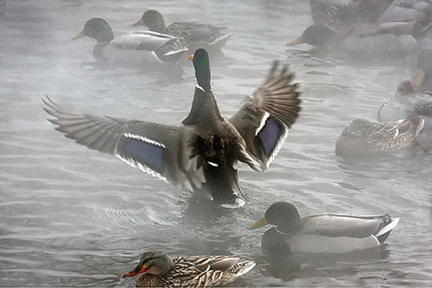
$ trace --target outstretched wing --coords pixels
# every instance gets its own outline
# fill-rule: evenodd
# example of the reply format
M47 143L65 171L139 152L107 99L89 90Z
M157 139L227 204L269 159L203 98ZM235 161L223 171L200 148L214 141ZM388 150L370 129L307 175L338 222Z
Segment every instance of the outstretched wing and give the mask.
M181 128L149 122L123 119L111 117L77 113L66 110L60 107L47 97L47 100L42 99L46 106L44 110L56 119L49 119L49 122L59 126L55 129L64 133L66 137L75 140L75 142L86 146L91 149L97 150L101 152L112 154L132 166L137 167L149 174L174 184L182 184L186 181L185 174L180 171L178 163L179 143L181 140Z
M289 72L288 68L285 64L279 73L277 73L279 63L275 60L269 75L262 85L255 91L252 97L247 97L240 110L234 115L229 120L236 128L245 140L247 145L248 152L252 154L263 162L267 168L276 155L284 141L290 128L296 120L301 109L299 97L300 93L297 89L298 84L292 84L293 73Z

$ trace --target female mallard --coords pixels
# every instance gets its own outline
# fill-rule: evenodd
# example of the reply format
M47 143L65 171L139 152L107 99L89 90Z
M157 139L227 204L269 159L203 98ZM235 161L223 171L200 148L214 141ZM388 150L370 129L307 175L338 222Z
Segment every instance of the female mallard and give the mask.
M119 54L119 49L126 50L141 50L152 51L150 55L146 55L149 61L153 60L167 62L176 62L187 49L181 46L179 37L159 33L150 31L138 31L121 34L118 38L114 38L114 34L109 24L104 20L100 18L92 18L86 22L83 30L71 39L75 40L86 36L95 39L97 43L93 51L93 55L96 60L110 58L105 55L110 47L114 47L109 54ZM141 51L141 54L145 55L145 51ZM137 61L135 56L133 61Z
M310 0L311 13L314 24L327 26L334 29L341 29L348 28L355 24L369 22L374 22L387 8L394 0L353 0L352 3L335 3L334 1L326 0Z
M232 34L225 34L221 31L227 29L205 24L199 24L191 22L175 22L166 27L163 16L157 10L147 10L139 21L131 25L134 27L144 25L149 28L149 30L174 36L183 38L182 42L184 46L192 50L203 48L210 50L216 49L221 49Z
M165 253L161 251L150 251L143 254L137 267L130 272L125 274L124 277L131 277L144 272L137 280L136 287L206 287L224 285L233 282L240 276L247 273L255 266L255 262L249 261L238 263L239 257L223 256L202 256L180 257L171 258Z
M393 122L371 122L365 119L356 119L351 121L343 130L341 136L337 139L335 151L337 156L364 156L381 154L393 152L402 152L416 145L420 131L424 128L424 119L417 115L413 115L408 119L403 119Z
M277 226L266 231L262 238L262 248L269 251L290 252L323 253L345 253L377 247L386 240L392 230L397 225L399 218L392 218L388 214L377 216L358 216L331 214L321 214L300 218L299 214L295 206L286 202L276 202L269 207L263 217L251 225L248 229L254 229L270 223Z
M196 192L198 196L226 204L243 205L245 194L239 186L236 164L238 160L247 164L254 170L265 171L275 156L286 138L288 131L298 116L300 109L300 102L297 84L291 84L293 77L285 65L278 73L278 63L274 62L269 75L254 93L252 97L248 97L238 112L226 121L221 115L210 85L210 64L207 52L203 49L198 49L192 57L197 83L190 113L180 126L171 126L144 121L130 120L70 112L58 106L48 99L45 110L57 119L48 120L59 126L57 130L65 133L68 138L75 139L77 143L102 152L113 154L125 162L150 174L175 184L180 184L187 190Z
M432 117L432 92L420 92L416 91L412 82L408 81L403 81L397 88L395 97L384 104L380 108L378 112L378 121L396 121L401 119L405 119L413 113L415 113L423 116Z

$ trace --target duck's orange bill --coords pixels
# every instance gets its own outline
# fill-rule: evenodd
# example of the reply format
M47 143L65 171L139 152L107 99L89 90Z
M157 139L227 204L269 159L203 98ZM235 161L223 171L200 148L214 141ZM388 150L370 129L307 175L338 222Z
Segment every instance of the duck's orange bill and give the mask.
M287 44L287 46L292 46L304 43L304 41L302 37L301 36L295 40L292 41Z
M82 31L70 39L73 40L74 40L82 38L86 36L85 32L84 31L83 29Z
M194 57L193 53L192 55L188 56L188 59L192 61Z
M142 19L139 20L139 21L131 25L131 27L141 26L145 24L144 23Z
M143 267L137 266L139 267L137 267L133 270L132 271L125 274L124 277L132 277L139 274L146 272L146 269Z

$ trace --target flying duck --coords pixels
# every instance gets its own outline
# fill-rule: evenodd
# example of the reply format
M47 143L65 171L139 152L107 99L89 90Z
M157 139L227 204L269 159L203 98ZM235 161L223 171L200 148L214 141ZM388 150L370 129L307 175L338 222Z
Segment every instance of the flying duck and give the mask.
M198 49L191 58L194 66L197 83L190 113L182 122L182 126L172 126L151 122L77 113L61 108L48 98L44 100L46 112L56 118L48 120L59 127L55 129L64 133L66 137L73 139L78 143L99 151L112 154L129 164L170 183L177 184L203 198L210 199L222 204L238 206L244 205L246 196L239 184L236 163L240 161L246 163L255 171L266 171L286 138L289 130L299 116L300 106L298 84L292 84L293 75L284 64L280 70L278 62L274 62L268 76L250 97L246 98L239 111L228 119L224 119L220 113L210 83L210 64L208 54L205 49Z

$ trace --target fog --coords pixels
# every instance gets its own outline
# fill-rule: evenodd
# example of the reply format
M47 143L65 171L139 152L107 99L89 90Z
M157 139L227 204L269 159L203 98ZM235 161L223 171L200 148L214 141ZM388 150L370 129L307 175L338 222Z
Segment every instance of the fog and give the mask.
M378 108L394 96L396 88L401 81L414 78L417 51L394 55L370 54L350 55L337 51L322 51L306 44L287 48L286 43L297 38L311 22L309 1L160 1L8 0L0 14L0 279L1 286L133 286L135 280L121 277L137 264L142 253L147 250L164 250L172 256L208 254L241 254L243 258L257 262L255 268L235 282L231 286L379 286L386 285L429 286L432 279L430 260L432 256L431 209L431 154L421 151L353 164L334 155L335 143L345 125L354 118L376 120ZM109 23L116 34L137 29L131 27L147 9L156 9L164 15L166 24L178 21L192 21L227 27L232 36L222 50L224 54L211 60L212 88L223 116L228 117L238 110L245 96L252 94L267 74L273 60L277 59L290 65L302 92L302 111L277 156L266 173L257 173L242 163L239 167L240 183L250 198L244 208L226 209L212 203L195 201L189 193L131 167L114 157L88 149L64 137L47 119L41 99L47 95L63 107L73 111L178 125L188 115L196 82L194 71L189 60L170 65L96 61L91 54L96 42L88 37L72 41L72 37L82 30L86 21L93 17L101 17ZM324 213L336 213L358 215L388 214L402 219L381 249L334 257L299 255L273 258L261 250L261 238L266 229L246 230L249 225L263 215L269 205L277 201L287 201L294 204L302 216Z

